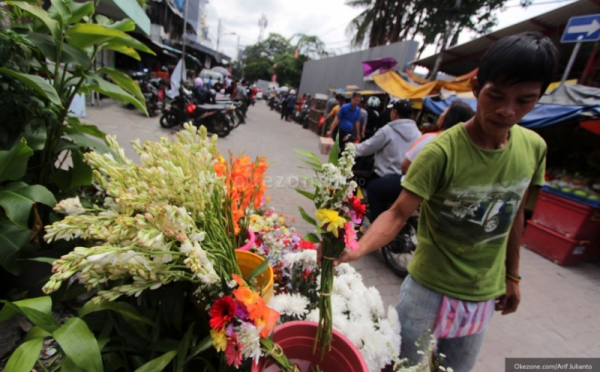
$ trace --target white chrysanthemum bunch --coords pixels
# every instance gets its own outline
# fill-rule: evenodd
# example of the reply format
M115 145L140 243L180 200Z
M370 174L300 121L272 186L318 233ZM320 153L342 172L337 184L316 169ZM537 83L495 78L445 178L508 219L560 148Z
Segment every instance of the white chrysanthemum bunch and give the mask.
M137 165L127 158L114 137L107 136L107 143L117 158L110 154L87 153L84 158L92 168L95 186L106 196L102 205L87 209L82 206L78 198L63 200L54 209L69 215L64 219L46 228L45 239L49 242L55 240L81 238L97 244L90 248L79 247L53 263L54 274L43 289L48 294L58 289L62 283L76 273L81 273L79 279L89 290L113 281L125 279L125 283L99 291L96 301L114 300L123 295L138 295L147 289L155 289L172 281L185 280L201 285L211 285L219 282L221 276L236 272L235 253L226 232L231 227L224 202L226 192L223 180L215 175L214 165L217 154L216 137L208 138L204 127L198 130L187 124L184 130L179 132L174 142L162 137L158 142L133 143L143 165Z
M360 351L371 371L378 371L387 365L396 361L400 348L400 325L398 315L395 308L391 306L385 311L382 300L379 293L375 287L366 287L362 281L362 277L351 265L343 263L336 268L335 278L331 297L332 303L333 328L345 335ZM300 320L304 319L317 322L319 318L319 314L316 304L312 304L309 299L310 294L280 294L273 297L268 305L280 312L284 320ZM285 267L292 267L299 265L304 269L311 269L316 267L316 250L305 250L284 254L282 261Z

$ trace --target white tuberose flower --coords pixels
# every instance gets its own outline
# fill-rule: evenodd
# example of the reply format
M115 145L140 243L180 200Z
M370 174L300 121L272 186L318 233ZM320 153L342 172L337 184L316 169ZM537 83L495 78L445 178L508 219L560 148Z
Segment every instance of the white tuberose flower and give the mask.
M78 195L77 197L65 199L59 202L54 208L55 211L69 215L77 215L81 214L85 212L85 210L81 204Z

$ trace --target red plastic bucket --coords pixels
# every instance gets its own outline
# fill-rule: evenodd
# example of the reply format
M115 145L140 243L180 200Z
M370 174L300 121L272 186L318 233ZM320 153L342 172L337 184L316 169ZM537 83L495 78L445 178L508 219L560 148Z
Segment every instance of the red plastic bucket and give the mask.
M308 372L311 366L318 366L324 371L364 372L368 372L368 367L361 354L358 350L346 337L336 330L333 330L332 350L324 353L326 354L321 362L321 351L319 347L313 355L313 349L317 327L317 323L305 321L292 321L276 327L273 337L274 342L279 344L290 361L299 367L300 372ZM261 358L258 364L253 364L251 372L277 372L281 370L266 359Z
M578 264L591 243L588 241L580 241L569 238L532 221L528 221L522 241L522 244L531 250L562 266Z

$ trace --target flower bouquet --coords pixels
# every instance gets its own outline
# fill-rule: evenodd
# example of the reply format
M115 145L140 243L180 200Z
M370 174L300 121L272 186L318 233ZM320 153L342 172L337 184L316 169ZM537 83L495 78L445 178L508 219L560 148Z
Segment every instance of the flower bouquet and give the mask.
M331 150L328 162L323 164L316 155L311 152L303 150L296 150L306 158L302 160L314 170L316 178L306 178L314 188L313 193L298 189L297 191L313 201L317 210L314 219L307 214L303 208L299 207L300 213L305 220L316 227L316 231L320 236L311 233L306 235L305 239L314 242L321 242L322 256L319 305L319 316L318 329L315 342L315 352L319 342L324 356L325 349L331 349L332 331L332 305L331 298L333 287L334 270L333 261L343 253L345 249L358 249L355 227L360 222L365 212L365 207L353 196L358 184L351 180L353 176L352 169L354 162L354 144L348 144L339 158L338 155L339 137Z
M242 278L234 274L233 277L237 285L230 295L226 295L219 298L213 303L210 312L210 335L214 346L217 351L224 351L227 364L236 368L241 365L243 358L252 359L253 363L258 363L259 358L263 355L270 357L282 371L287 372L298 371L283 354L280 347L272 341L269 337L279 318L280 314L266 305L263 299L245 283Z

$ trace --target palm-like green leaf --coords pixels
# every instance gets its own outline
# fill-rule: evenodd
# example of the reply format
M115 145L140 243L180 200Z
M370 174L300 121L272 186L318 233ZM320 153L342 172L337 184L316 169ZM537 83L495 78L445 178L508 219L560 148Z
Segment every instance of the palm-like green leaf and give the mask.
M52 335L66 354L78 367L90 372L102 372L103 368L102 361L98 344L93 334L89 329L85 322L79 318L74 317L69 319L59 328L52 333Z
M12 222L21 227L26 228L30 213L33 206L36 202L52 207L56 204L56 200L51 192L45 187L41 185L28 185L21 183L13 183L0 190L0 204L4 209L6 215Z
M41 77L36 75L27 74L18 72L8 69L4 68L0 68L0 74L8 75L19 80L27 85L42 96L42 97L46 98L55 104L62 107L62 103L61 100L53 86Z
M18 347L12 354L5 367L5 371L18 372L30 372L33 368L38 359L40 353L43 345L43 338L37 338L25 342Z
M26 141L23 139L17 142L9 151L0 151L0 182L3 182L7 180L16 180L22 178L26 172L28 159L34 154L31 148L27 146Z

